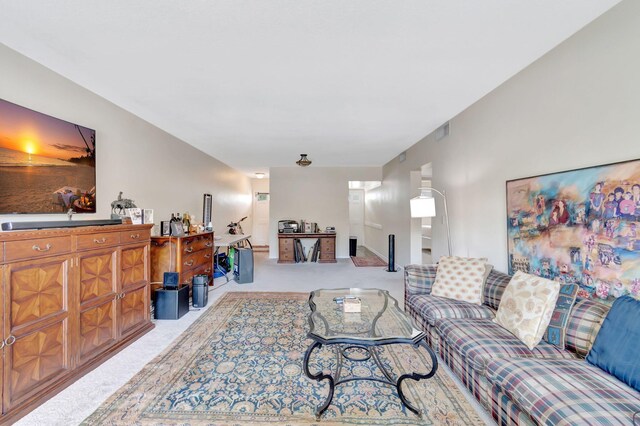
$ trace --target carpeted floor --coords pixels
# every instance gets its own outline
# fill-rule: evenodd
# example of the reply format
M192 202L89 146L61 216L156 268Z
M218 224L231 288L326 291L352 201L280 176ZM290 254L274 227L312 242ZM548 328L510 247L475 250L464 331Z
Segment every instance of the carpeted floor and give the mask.
M326 381L318 383L307 378L302 370L303 353L310 342L307 338L308 293L286 293L228 292L184 332L178 339L112 396L83 423L88 425L101 424L190 424L316 424L314 411L327 395L328 387ZM386 424L472 425L484 423L446 373L439 371L432 379L416 382L406 381L403 387L408 398L426 413L422 420L402 407L394 388L374 382L351 382L338 386L332 403L319 424ZM407 345L386 346L381 357L394 373L428 370L429 358L425 352ZM335 362L335 352L324 349L314 353L311 365L324 370L330 370ZM345 367L359 375L379 374L374 364L355 363Z

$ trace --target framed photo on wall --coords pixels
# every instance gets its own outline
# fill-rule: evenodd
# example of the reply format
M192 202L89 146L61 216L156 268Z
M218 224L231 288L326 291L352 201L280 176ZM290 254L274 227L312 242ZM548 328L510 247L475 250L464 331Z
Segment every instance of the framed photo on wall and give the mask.
M565 283L579 283L579 296L609 302L627 293L640 298L640 159L623 162L506 181L508 252L509 274L519 270Z

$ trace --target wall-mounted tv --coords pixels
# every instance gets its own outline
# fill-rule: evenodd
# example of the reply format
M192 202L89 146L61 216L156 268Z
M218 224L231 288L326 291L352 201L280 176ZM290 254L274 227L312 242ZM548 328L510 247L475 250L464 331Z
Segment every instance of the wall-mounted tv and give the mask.
M76 213L96 213L96 180L95 163L96 143L94 130L40 113L0 99L0 214L43 214L66 213L70 210Z

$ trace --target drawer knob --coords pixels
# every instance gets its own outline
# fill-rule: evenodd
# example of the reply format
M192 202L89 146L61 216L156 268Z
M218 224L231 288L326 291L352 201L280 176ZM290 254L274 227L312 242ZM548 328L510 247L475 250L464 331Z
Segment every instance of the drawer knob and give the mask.
M10 346L15 343L16 339L17 338L13 335L10 335L4 342L6 346Z
M136 234L131 234L130 237L132 239L138 239L140 238L140 234L138 233Z
M207 274L211 272L211 268L207 268L206 270L205 268L205 273L207 273Z
M208 253L203 256L208 259L212 256L210 255L212 254Z
M32 248L34 251L43 252L49 251L52 247L52 245L50 244L45 244L47 245L43 248L36 244L35 243L32 247Z
M106 238L104 237L103 237L99 240L94 238L94 243L99 244L104 244L106 242Z
M193 247L187 247L185 250L186 253L192 253L193 251Z
M212 247L213 245L213 243L209 241L206 243L205 242L205 247Z
M187 262L184 262L184 265L188 266L192 266L194 264L194 260L191 260Z

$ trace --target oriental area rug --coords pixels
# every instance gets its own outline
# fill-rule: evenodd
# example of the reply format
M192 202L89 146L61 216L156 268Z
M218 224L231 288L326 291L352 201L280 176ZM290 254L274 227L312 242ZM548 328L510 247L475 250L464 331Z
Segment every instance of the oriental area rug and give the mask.
M337 386L332 403L318 423L314 414L317 406L325 401L329 388L327 381L319 382L307 378L302 368L304 354L311 340L307 339L309 306L307 293L262 293L228 292L168 347L84 421L83 425L267 425L410 425L465 425L484 424L473 408L444 371L439 370L433 378L416 382L407 379L402 385L405 396L425 413L422 419L403 407L394 388L372 381L353 381ZM394 374L410 372L415 368L426 371L430 370L430 360L425 351L408 345L390 345L381 350L381 360L389 366ZM334 349L324 347L313 352L310 365L312 372L332 369L337 361ZM373 361L346 363L342 369L360 376L380 374Z
M353 262L356 267L376 267L387 266L387 263L375 255L370 256L362 257L350 256Z

